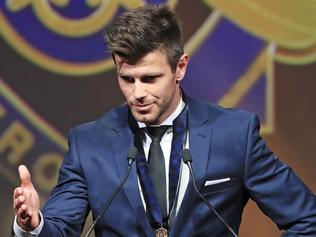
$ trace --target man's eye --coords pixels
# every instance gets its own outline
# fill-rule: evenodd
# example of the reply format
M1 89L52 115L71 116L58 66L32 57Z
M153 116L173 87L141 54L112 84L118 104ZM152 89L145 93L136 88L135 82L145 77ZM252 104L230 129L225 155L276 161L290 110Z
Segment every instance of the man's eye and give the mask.
M122 77L120 78L126 82L130 82L130 83L134 82L134 79L132 77L128 76L120 76Z
M144 78L143 76L143 81L146 82L152 82L158 78L158 76L145 76Z

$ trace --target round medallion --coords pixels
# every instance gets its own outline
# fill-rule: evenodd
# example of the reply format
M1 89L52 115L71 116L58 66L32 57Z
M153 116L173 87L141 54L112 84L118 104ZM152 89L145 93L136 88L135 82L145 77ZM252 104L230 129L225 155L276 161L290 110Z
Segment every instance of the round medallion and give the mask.
M156 235L154 236L159 237L168 237L168 232L165 228L161 227L157 229L156 230Z

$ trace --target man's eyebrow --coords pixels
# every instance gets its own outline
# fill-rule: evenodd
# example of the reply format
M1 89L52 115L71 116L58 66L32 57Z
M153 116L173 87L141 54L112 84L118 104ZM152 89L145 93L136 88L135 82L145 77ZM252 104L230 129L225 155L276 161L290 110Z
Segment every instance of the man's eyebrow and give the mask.
M143 77L155 77L160 76L164 74L163 72L151 72L153 73L150 72L149 73L145 73L145 74L141 76Z
M121 77L132 77L134 76L126 72L117 72L117 75Z
M147 77L158 77L164 75L164 73L162 72L149 72L147 73L146 73L139 75L140 78ZM118 72L118 75L121 77L134 77L133 75L126 73L122 72Z

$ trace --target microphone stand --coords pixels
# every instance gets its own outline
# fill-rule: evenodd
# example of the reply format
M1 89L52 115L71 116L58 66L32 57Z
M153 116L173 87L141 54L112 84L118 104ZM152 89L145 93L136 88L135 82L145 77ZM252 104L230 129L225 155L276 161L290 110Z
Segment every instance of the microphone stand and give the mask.
M238 237L236 233L234 231L228 224L220 215L217 211L205 198L199 191L196 185L195 178L192 167L191 162L192 164L192 157L190 152L189 149L185 149L182 151L183 159L183 160L188 167L192 178L194 189L197 194L203 202L207 205L209 209L215 213L215 214L219 219L231 233L234 237Z
M90 234L99 220L103 215L106 211L114 199L121 190L126 182L128 177L129 177L130 172L132 163L135 161L137 154L137 148L135 147L133 147L129 150L127 160L128 158L128 166L123 179L119 185L112 194L108 200L104 205L100 213L94 221L92 225L90 227L85 237L89 237Z

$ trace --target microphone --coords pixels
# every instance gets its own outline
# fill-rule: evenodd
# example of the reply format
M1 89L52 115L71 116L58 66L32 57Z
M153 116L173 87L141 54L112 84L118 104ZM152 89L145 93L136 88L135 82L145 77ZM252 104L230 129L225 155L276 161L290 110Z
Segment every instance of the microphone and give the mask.
M100 213L94 221L92 225L90 227L85 237L88 237L92 231L99 220L103 215L114 199L121 190L126 182L128 177L129 177L130 172L132 163L135 161L138 151L136 147L134 146L129 149L127 157L128 162L128 166L126 170L125 175L123 179L119 185L115 190L107 201L104 205L101 212Z
M182 152L183 160L184 162L188 167L189 168L192 179L195 192L196 192L203 202L207 205L209 209L215 213L215 214L230 232L234 237L238 237L236 233L234 231L228 224L220 215L216 210L205 198L199 191L196 185L194 173L193 172L191 162L192 164L192 157L190 152L189 149L183 149Z

